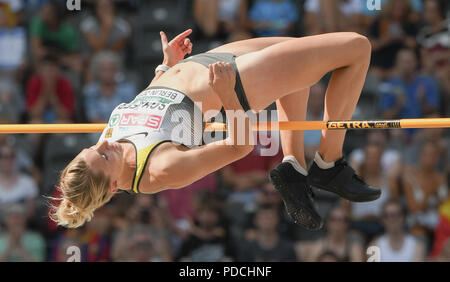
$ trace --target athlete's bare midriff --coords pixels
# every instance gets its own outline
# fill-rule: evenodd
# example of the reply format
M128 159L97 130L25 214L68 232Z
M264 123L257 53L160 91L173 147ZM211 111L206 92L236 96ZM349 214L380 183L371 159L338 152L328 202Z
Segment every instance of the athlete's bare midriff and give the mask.
M186 63L181 63L174 66L160 77L158 80L153 82L150 86L154 87L160 86L172 88L182 92L192 100L195 102L200 102L202 111L204 113L210 110L215 110L219 111L223 105L222 101L219 97L208 85L209 74L209 70L200 64L193 62L184 62ZM207 119L210 117L206 116L204 117Z

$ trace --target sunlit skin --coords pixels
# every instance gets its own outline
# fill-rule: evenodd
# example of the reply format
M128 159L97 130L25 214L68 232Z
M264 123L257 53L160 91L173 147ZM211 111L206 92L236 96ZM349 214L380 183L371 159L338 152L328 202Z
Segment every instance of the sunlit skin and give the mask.
M125 190L131 190L132 181L134 172L135 162L135 154L134 149L131 144L127 143L112 142L105 140L98 144L82 150L77 157L85 161L92 170L94 174L102 173L109 179L111 184L110 191L115 193L118 189Z
M257 113L276 101L279 121L296 121L305 120L310 86L316 84L327 72L334 71L326 92L324 107L324 120L343 120L351 118L362 90L370 61L371 45L366 37L350 32L342 32L300 38L288 37L277 37L257 38L229 43L207 52L228 52L237 56L236 62L250 107ZM254 149L253 135L247 130L243 130L245 144L237 144L237 132L230 130L226 139L213 142L191 149L169 142L163 143L152 152L139 185L140 193L154 193L167 189L175 189L182 188L245 156ZM243 110L234 89L236 76L231 64L220 62L210 65L209 69L195 62L177 63L192 51L192 44L187 37L193 30L187 30L169 42L162 31L161 36L165 63L172 68L166 72L158 72L149 86L174 88L184 93L196 103L201 103L201 109L206 119L217 114L222 106L226 110ZM80 154L94 170L101 170L111 177L111 192L120 189L129 190L135 169L135 150L130 144L121 143L122 155L107 165L106 157L114 152L115 144L102 143L85 150ZM331 131L323 130L318 152L325 161L334 161L342 157L342 148L345 137L345 131ZM306 167L302 131L280 131L283 155L293 155L305 169ZM249 119L237 121L249 127ZM227 120L229 125L236 120Z

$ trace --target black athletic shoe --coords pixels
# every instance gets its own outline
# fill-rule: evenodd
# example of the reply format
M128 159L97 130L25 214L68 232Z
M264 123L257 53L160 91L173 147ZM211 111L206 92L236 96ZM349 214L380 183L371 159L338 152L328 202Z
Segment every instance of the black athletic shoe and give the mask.
M318 230L323 226L323 222L320 216L315 209L313 199L314 195L310 186L307 185L307 178L293 168L293 167L290 163L282 162L269 172L269 178L271 182L280 193L285 205L285 207L289 215L295 223L309 230Z
M348 164L344 157L335 162L335 166L329 169L320 169L314 161L311 167L310 167L307 179L308 179L308 184L314 187L335 193L341 197L354 202L365 202L377 200L381 195L381 190L375 187L370 186L363 181Z

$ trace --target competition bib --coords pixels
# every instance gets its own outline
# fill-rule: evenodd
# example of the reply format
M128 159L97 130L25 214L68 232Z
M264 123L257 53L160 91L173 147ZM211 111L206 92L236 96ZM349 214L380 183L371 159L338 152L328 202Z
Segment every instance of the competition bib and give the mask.
M108 124L110 127L121 126L143 126L148 128L157 130L161 126L161 122L169 106L173 104L180 104L185 95L179 92L167 89L150 89L142 91L131 103L123 103L115 108Z

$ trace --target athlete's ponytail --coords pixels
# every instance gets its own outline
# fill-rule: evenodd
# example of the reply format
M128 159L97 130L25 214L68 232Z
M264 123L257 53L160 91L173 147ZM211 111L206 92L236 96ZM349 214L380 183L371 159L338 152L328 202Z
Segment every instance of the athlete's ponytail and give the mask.
M72 228L78 227L91 220L93 216L94 211L109 201L115 193L109 191L110 181L103 173L94 174L91 169L83 159L75 158L63 171L58 186L62 196L59 198L52 198L60 201L59 207L52 205L49 217L60 225Z

